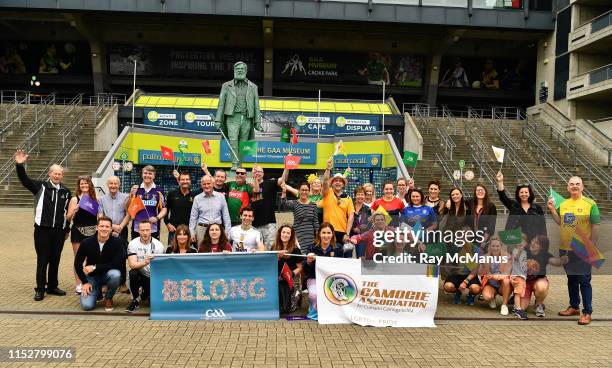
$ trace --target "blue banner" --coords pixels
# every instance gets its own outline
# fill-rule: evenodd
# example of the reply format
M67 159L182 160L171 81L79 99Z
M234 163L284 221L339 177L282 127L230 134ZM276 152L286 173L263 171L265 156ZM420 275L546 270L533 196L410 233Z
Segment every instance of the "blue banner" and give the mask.
M293 126L296 126L298 133L307 134L332 135L334 134L333 116L330 114L305 113L294 115L292 121Z
M285 156L290 155L301 156L300 164L316 164L316 143L298 143L294 145L284 142L257 141L257 158L253 155L247 155L241 158L243 162L252 163L284 163ZM231 153L227 141L221 140L220 159L221 162L231 162Z
M341 167L362 168L381 168L382 154L349 154L345 156L343 155L338 155L334 156L334 167Z
M334 115L334 119L333 123L334 127L334 134L345 133L359 133L380 131L380 124L381 116L368 114L359 115L353 114L343 114L339 115Z
M140 165L146 164L155 165L169 165L173 164L173 163L168 160L162 158L161 151L157 150L148 150L138 149L138 161ZM175 149L174 153L174 164L178 164L185 166L190 166L201 167L201 154L197 153L182 153Z
M277 253L243 253L239 254L189 255L156 256L151 263L151 320L274 320L279 319Z
M216 110L188 109L183 110L176 110L181 112L182 116L182 128L184 129L208 132L218 132L214 125L214 121Z
M180 110L159 108L145 108L143 121L145 125L174 128L183 128L182 123L182 119Z

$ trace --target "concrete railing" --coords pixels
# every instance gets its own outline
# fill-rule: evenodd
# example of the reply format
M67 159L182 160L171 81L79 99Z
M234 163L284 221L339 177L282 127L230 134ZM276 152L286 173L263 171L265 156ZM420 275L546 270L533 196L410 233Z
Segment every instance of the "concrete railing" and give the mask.
M570 33L569 40L569 49L572 51L591 43L607 37L612 33L612 10L611 10L583 24Z
M94 130L94 151L107 151L113 144L116 140L118 135L118 105L114 105L105 115L97 125Z
M612 88L612 63L604 66L591 70L570 79L567 83L567 96L569 100L599 92L607 91Z

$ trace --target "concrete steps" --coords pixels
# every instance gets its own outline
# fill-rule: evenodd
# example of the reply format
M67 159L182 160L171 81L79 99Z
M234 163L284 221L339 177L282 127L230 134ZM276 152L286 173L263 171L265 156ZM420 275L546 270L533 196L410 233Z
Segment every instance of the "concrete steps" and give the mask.
M78 175L90 175L95 171L107 152L99 152L93 151L94 141L94 130L97 123L94 118L93 107L79 107L84 114L84 118L81 133L78 140L78 145L70 155L65 170L63 182L71 191L75 191ZM54 125L46 129L39 142L38 152L32 152L27 163L27 173L32 178L37 178L44 172L43 178L46 178L46 170L50 162L57 154L61 145L61 138L60 132L70 123L71 119L66 119L64 106L53 106L51 117ZM10 181L1 185L0 190L0 207L31 207L33 203L33 195L21 186L14 170L10 176ZM0 147L0 158L3 163L12 155L26 136L25 132L34 124L34 105L24 107L23 121L21 126L12 133Z
M532 147L527 139L522 138L523 123L518 121L504 124L504 128L520 147L520 159L533 174L540 179L543 186L552 188L563 195L567 192L566 185L568 178L561 178L550 168L541 164L537 154L537 147ZM430 118L430 124L439 125L445 129L456 144L453 153L453 170L458 169L458 161L462 159L466 161L465 170L474 170L475 175L474 184L478 179L479 173L471 156L472 131L468 129L466 134L466 125L476 130L477 125L473 120L463 119L456 119ZM586 188L596 197L600 211L604 213L612 213L612 200L607 200L605 189L582 168L574 166L572 152L565 152L563 148L557 147L555 142L542 132L541 137L552 149L552 154L564 165L565 169L573 175L578 175L582 177ZM434 125L430 127L427 134L422 122L418 122L420 131L424 139L423 156L416 171L416 179L419 183L419 177L427 180L435 175L439 177L445 176L441 169L437 169L434 164L435 152L442 152L442 147ZM495 134L491 120L483 120L482 142L485 147L495 146L504 147L502 139ZM506 160L503 169L506 185L510 189L516 184L526 182L526 178L516 175L516 169ZM495 173L500 166L495 159L491 150L486 150L484 159ZM447 185L451 185L451 179L442 178L442 193L444 197L448 197ZM494 201L499 211L503 209L494 194ZM490 187L491 183L485 182L486 187ZM494 188L489 188L495 195ZM427 182L417 185L425 186ZM464 187L468 187L464 181Z

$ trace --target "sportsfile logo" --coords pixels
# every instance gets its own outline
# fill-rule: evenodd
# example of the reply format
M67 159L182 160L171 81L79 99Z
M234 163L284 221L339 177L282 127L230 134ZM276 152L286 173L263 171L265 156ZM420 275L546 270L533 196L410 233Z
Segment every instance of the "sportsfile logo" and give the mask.
M212 319L225 319L227 318L225 313L224 313L223 309L207 309L205 313L205 319L209 320Z

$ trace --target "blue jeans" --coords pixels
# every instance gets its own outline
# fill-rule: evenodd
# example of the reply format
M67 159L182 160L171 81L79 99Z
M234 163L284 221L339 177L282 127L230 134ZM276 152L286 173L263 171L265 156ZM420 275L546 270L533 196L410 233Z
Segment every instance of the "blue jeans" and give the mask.
M583 313L586 314L592 314L592 297L591 274L591 265L581 259L572 251L566 251L560 250L560 255L567 255L569 259L569 263L564 266L567 276L567 284L570 303L571 307L579 310L582 295Z
M579 309L582 295L583 310L583 314L592 314L592 298L591 273L586 275L567 275L567 284L570 301L570 305L572 308Z
M101 293L101 289L103 285L106 285L108 289L105 298L108 299L112 299L121 281L121 271L112 268L103 275L87 276L88 283L91 284L91 291L86 297L81 293L80 301L82 309L86 311L92 310L95 308L98 294Z

